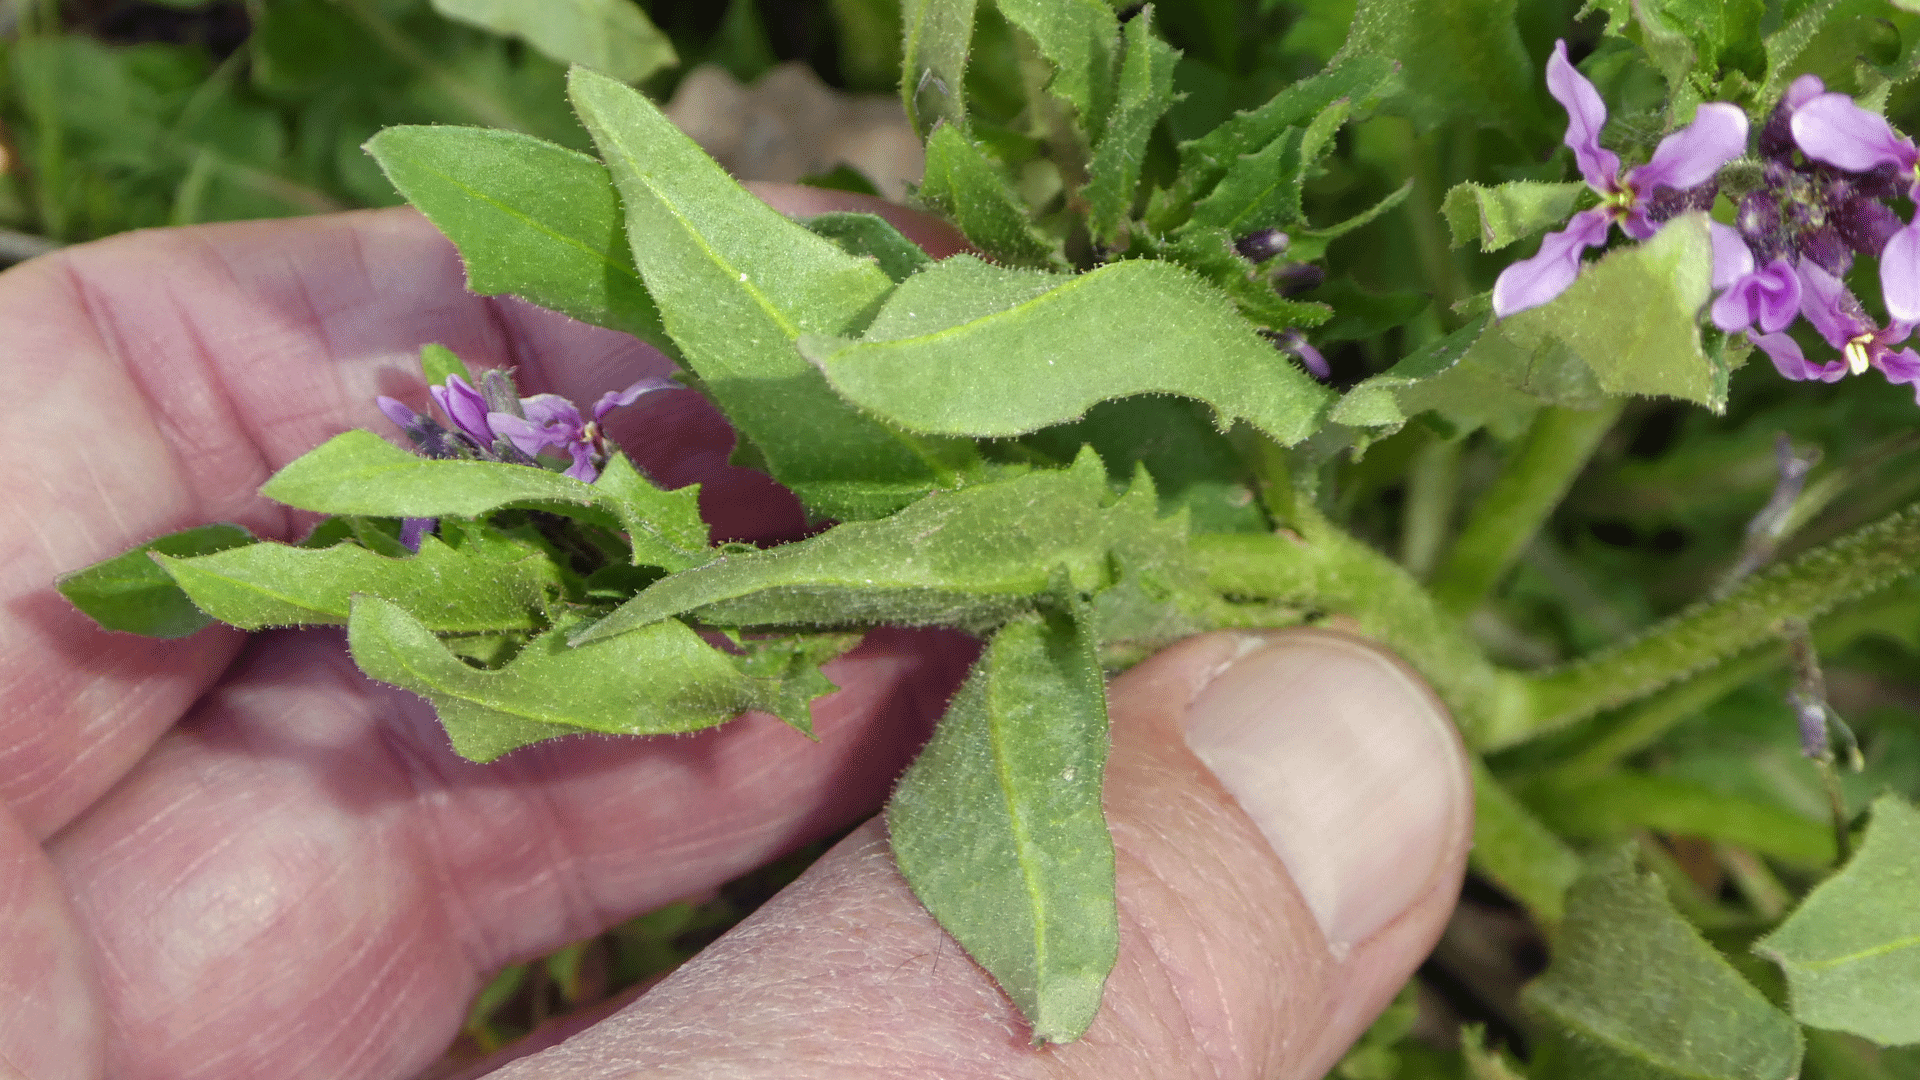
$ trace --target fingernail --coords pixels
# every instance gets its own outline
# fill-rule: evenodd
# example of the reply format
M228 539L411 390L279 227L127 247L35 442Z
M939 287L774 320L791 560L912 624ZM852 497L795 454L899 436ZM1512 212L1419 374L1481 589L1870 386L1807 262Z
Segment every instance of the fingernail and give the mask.
M1225 666L1197 695L1187 711L1186 741L1261 830L1290 873L1333 951L1339 955L1390 922L1424 893L1460 831L1470 802L1462 749L1451 723L1427 689L1406 669L1366 645L1335 634L1298 632L1271 638L1247 638L1247 651Z

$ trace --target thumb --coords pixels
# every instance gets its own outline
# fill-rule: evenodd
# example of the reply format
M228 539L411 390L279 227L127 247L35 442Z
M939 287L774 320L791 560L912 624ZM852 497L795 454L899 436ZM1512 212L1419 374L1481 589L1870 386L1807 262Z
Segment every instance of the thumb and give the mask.
M921 908L894 867L880 821L859 828L781 895L626 1010L559 1046L512 1064L497 1077L621 1076L644 1072L737 1077L1129 1077L1320 1077L1384 1007L1438 937L1457 895L1472 826L1466 754L1437 700L1404 666L1366 643L1323 631L1291 631L1265 635L1207 634L1172 647L1116 679L1110 690L1114 739L1104 795L1116 846L1121 948L1098 1018L1079 1042L1034 1050L1017 1010Z

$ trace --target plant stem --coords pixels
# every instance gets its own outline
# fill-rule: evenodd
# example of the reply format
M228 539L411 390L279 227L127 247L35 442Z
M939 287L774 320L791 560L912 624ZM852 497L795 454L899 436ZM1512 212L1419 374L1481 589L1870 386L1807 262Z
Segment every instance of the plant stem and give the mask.
M1777 637L1783 619L1809 620L1843 602L1866 595L1920 569L1920 504L1915 504L1826 546L1749 579L1721 599L1696 606L1666 621L1644 636L1564 667L1528 678L1532 708L1498 714L1493 726L1481 732L1487 749L1508 746L1557 729L1599 711L1642 698L1678 680Z
M1414 578L1425 581L1432 573L1448 534L1457 502L1461 473L1461 441L1436 438L1414 453L1407 477L1407 492L1401 525L1400 562Z
M1723 698L1743 684L1777 667L1785 655L1780 647L1765 647L1729 660L1695 678L1670 686L1651 696L1610 722L1606 731L1551 773L1556 782L1575 783L1599 778L1613 769L1622 759L1653 744L1677 724Z
M1443 610L1463 617L1484 601L1528 545L1598 447L1600 439L1619 417L1625 399L1615 398L1596 410L1581 411L1555 407L1544 407L1490 489L1475 503L1471 515L1434 579L1433 594Z
M1439 610L1416 581L1389 558L1326 522L1304 499L1293 502L1290 523L1299 535L1203 534L1191 538L1191 551L1205 570L1210 589L1229 598L1263 600L1353 617L1357 631L1387 644L1421 672L1449 707L1471 746L1486 732L1526 726L1525 685L1521 676L1495 668L1465 634L1460 624Z

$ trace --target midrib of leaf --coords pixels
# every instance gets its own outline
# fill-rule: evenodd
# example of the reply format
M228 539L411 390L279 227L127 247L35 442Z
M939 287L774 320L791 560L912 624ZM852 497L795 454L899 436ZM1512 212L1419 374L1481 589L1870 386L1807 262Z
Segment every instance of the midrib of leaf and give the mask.
M554 230L532 217L443 172L421 164L416 160L415 167L440 178L460 190L472 200L494 207L539 232L596 258L600 263L618 270L635 282L644 285L637 271L607 256L604 252L568 235Z
M1901 939L1897 939L1850 954L1818 960L1794 960L1793 963L1809 970L1823 970L1840 965L1866 960L1904 949L1920 947L1920 934Z
M1032 841L1032 830L1018 808L1010 758L1006 751L1006 743L999 718L1002 714L996 702L990 702L988 710L988 737L994 761L995 772L1006 806L1015 845L1016 858L1034 915L1033 926L1036 983L1043 981L1040 974L1047 969L1047 908L1043 885L1039 880L1031 853L1035 846ZM995 699L999 696L997 692L990 691Z
M301 611L330 616L334 614L326 609L317 607L308 602L255 583L237 578L204 568L194 567L191 572L267 597Z

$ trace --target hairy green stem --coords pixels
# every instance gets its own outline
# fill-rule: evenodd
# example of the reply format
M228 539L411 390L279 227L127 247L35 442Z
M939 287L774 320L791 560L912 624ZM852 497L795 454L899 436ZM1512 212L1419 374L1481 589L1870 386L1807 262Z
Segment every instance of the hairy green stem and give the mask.
M1435 437L1413 454L1407 477L1407 493L1402 517L1400 541L1400 562L1415 579L1425 580L1430 576L1442 550L1455 512L1461 475L1461 439L1448 440Z
M1459 622L1439 610L1418 583L1391 559L1327 523L1301 499L1290 508L1297 535L1213 534L1194 536L1190 548L1206 572L1210 589L1229 598L1290 604L1354 618L1357 630L1393 648L1426 677L1450 708L1470 745L1480 742L1482 733L1526 725L1524 683L1521 676L1495 668L1465 634Z
M1482 734L1487 749L1511 745L1560 728L1602 710L1640 699L1670 684L1778 637L1783 619L1809 620L1840 604L1880 589L1920 569L1920 504L1915 504L1837 541L1749 579L1721 599L1692 607L1638 638L1581 661L1529 678L1531 708L1502 712Z
M1618 397L1597 409L1585 411L1554 407L1543 408L1491 487L1475 504L1466 524L1434 578L1433 593L1442 610L1463 616L1482 604L1531 541L1596 450L1601 438L1617 420L1625 400Z

